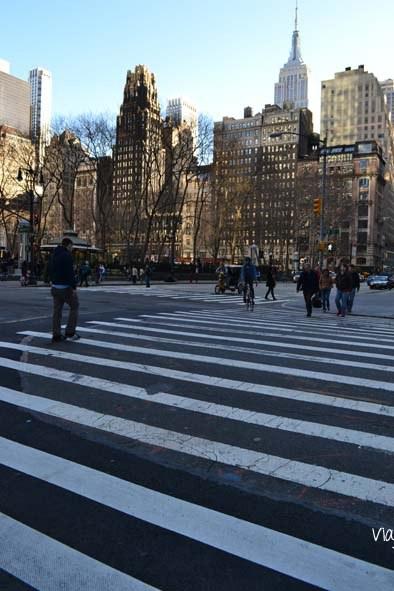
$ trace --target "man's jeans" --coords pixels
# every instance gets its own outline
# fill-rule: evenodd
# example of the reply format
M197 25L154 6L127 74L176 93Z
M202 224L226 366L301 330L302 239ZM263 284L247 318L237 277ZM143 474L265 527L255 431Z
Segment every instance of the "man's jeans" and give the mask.
M355 296L356 290L356 288L353 288L349 295L347 306L347 310L350 314L351 313Z
M326 288L321 290L321 293L323 310L329 310L330 308L330 294L331 290L330 288Z
M337 291L335 301L337 308L338 312L340 312L342 316L345 316L348 309L348 303L351 292L346 292L338 290Z
M68 321L65 332L66 336L74 336L78 319L78 313L79 303L76 291L71 288L60 289L52 287L51 292L53 299L53 326L52 331L53 337L59 337L61 334L61 328L62 312L65 302L70 308Z

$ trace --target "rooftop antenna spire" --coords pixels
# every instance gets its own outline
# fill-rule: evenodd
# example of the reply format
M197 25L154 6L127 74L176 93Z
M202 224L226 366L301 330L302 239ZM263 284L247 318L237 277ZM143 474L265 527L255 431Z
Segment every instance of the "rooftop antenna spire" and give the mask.
M295 17L295 29L293 30L297 31L298 29L298 0L296 0Z

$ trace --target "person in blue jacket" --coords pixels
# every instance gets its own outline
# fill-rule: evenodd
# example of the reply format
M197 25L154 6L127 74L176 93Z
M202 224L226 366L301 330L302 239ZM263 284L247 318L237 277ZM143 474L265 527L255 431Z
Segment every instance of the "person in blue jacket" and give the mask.
M52 256L49 266L50 277L52 282L51 293L53 300L52 342L54 343L62 341L66 339L73 340L77 340L80 338L76 331L79 304L76 291L77 287L76 279L74 271L73 259L71 253L73 245L72 241L68 238L63 238L61 245L57 246ZM61 328L62 310L65 303L70 307L69 316L65 331L65 335L62 335Z
M241 269L240 276L240 281L243 285L243 299L246 304L246 288L249 284L251 296L254 300L254 284L258 285L257 284L257 273L255 265L253 265L250 257L245 257L245 262Z

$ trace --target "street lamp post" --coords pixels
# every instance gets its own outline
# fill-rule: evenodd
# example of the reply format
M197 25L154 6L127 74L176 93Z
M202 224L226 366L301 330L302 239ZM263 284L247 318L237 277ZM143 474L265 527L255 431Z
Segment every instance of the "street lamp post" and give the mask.
M20 182L23 180L23 171L30 181L30 188L28 192L29 198L29 221L30 225L29 246L29 252L30 274L28 284L33 285L37 284L35 273L35 264L34 241L35 236L34 233L34 187L37 176L39 176L39 180L41 185L43 184L42 172L36 171L31 168L27 169L19 168L17 177L17 181Z
M319 261L320 267L322 267L323 261L323 256L322 243L324 239L324 210L326 205L327 199L327 195L326 191L327 183L327 136L322 140L317 140L323 149L323 165L321 189L321 199L319 217ZM294 135L299 137L308 138L309 136L295 132L275 132L269 135L272 138L278 138L284 135Z

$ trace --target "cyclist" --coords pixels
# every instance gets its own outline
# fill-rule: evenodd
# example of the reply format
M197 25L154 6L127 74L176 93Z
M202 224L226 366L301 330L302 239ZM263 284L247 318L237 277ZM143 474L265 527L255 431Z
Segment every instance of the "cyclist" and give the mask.
M246 304L246 295L247 285L249 285L251 298L254 300L254 282L257 287L257 276L256 267L253 265L250 257L245 257L245 262L241 269L240 277L240 281L243 285L243 299Z

